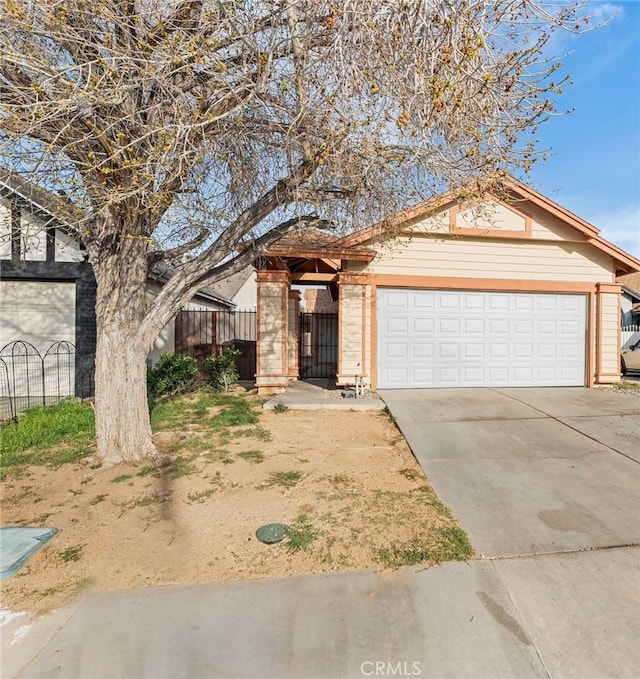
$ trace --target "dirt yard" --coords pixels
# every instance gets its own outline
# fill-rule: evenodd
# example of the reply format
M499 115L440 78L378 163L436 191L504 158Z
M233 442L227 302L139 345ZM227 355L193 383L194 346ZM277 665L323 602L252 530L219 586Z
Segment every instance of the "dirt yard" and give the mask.
M198 419L176 431L175 427L155 434L163 459L137 465L124 465L104 471L92 457L54 469L32 465L2 481L2 524L58 528L59 533L14 576L2 583L2 608L42 612L65 605L86 589L113 590L354 570L380 570L415 563L429 563L471 555L466 537L433 492L400 434L386 415L341 411L309 411L263 412L256 406L258 422L249 426L232 424L212 432ZM291 527L287 539L277 544L265 545L256 538L256 528L275 521Z

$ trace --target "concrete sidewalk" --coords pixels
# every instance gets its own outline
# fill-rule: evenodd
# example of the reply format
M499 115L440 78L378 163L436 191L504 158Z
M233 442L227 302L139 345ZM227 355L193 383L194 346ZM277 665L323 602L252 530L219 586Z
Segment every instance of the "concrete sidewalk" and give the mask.
M351 573L267 581L240 582L187 588L91 594L74 608L43 619L13 645L11 630L3 630L2 678L30 679L110 679L319 678L401 676L473 678L570 678L637 677L640 668L638 588L629 581L621 588L618 574L640 569L640 549L628 548L601 552L447 564L428 569L406 568L387 574Z
M385 404L375 392L366 392L362 398L343 398L342 393L353 393L348 390L338 389L327 379L318 379L316 380L293 380L282 394L278 394L265 403L263 409L270 410L285 406L291 410L339 409L344 410L375 411L384 410Z

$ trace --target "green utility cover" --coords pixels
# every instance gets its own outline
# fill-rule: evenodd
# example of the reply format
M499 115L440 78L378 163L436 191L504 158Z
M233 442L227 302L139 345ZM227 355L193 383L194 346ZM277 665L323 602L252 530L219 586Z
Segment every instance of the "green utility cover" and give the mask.
M266 544L273 544L282 541L286 535L289 527L280 523L272 523L261 526L256 532L256 537L262 542Z

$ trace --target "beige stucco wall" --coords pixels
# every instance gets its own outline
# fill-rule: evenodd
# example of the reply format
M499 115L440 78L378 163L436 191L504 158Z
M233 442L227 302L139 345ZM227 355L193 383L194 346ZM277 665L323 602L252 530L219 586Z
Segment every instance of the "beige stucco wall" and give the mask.
M299 294L296 290L293 294L290 291L288 299L288 311L287 334L288 345L287 350L287 362L288 374L293 377L298 377L298 329L299 307Z
M599 336L596 341L600 344L600 358L599 373L596 378L598 382L618 381L618 377L620 367L619 346L619 295L615 292L601 292L597 297L598 330Z
M611 258L585 243L560 243L541 242L524 239L512 240L495 240L481 237L437 238L427 235L415 234L411 238L405 237L398 238L392 245L380 248L377 258L368 265L350 262L348 270L375 274L436 277L582 282L613 282L613 263Z
M526 232L526 220L523 214L497 202L493 201L488 201L480 206L460 210L456 215L454 221L456 228L469 228L486 230L487 233L505 231Z
M365 377L366 384L370 384L371 368L371 346L372 342L371 325L371 286L358 284L341 284L340 289L339 312L339 345L338 384L353 384L355 376Z
M286 374L286 368L283 364L283 356L286 357L287 345L286 347L287 333L283 333L282 324L287 320L282 318L283 312L283 284L279 282L262 282L260 290L260 310L258 324L258 334L260 346L259 375L279 375Z

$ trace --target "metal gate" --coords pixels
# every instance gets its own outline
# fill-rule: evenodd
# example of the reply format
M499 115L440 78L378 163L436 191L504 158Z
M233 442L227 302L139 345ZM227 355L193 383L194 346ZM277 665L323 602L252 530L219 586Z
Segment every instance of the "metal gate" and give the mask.
M338 314L332 313L307 313L301 312L299 328L299 369L301 378L331 378L335 377L337 370L338 332Z

